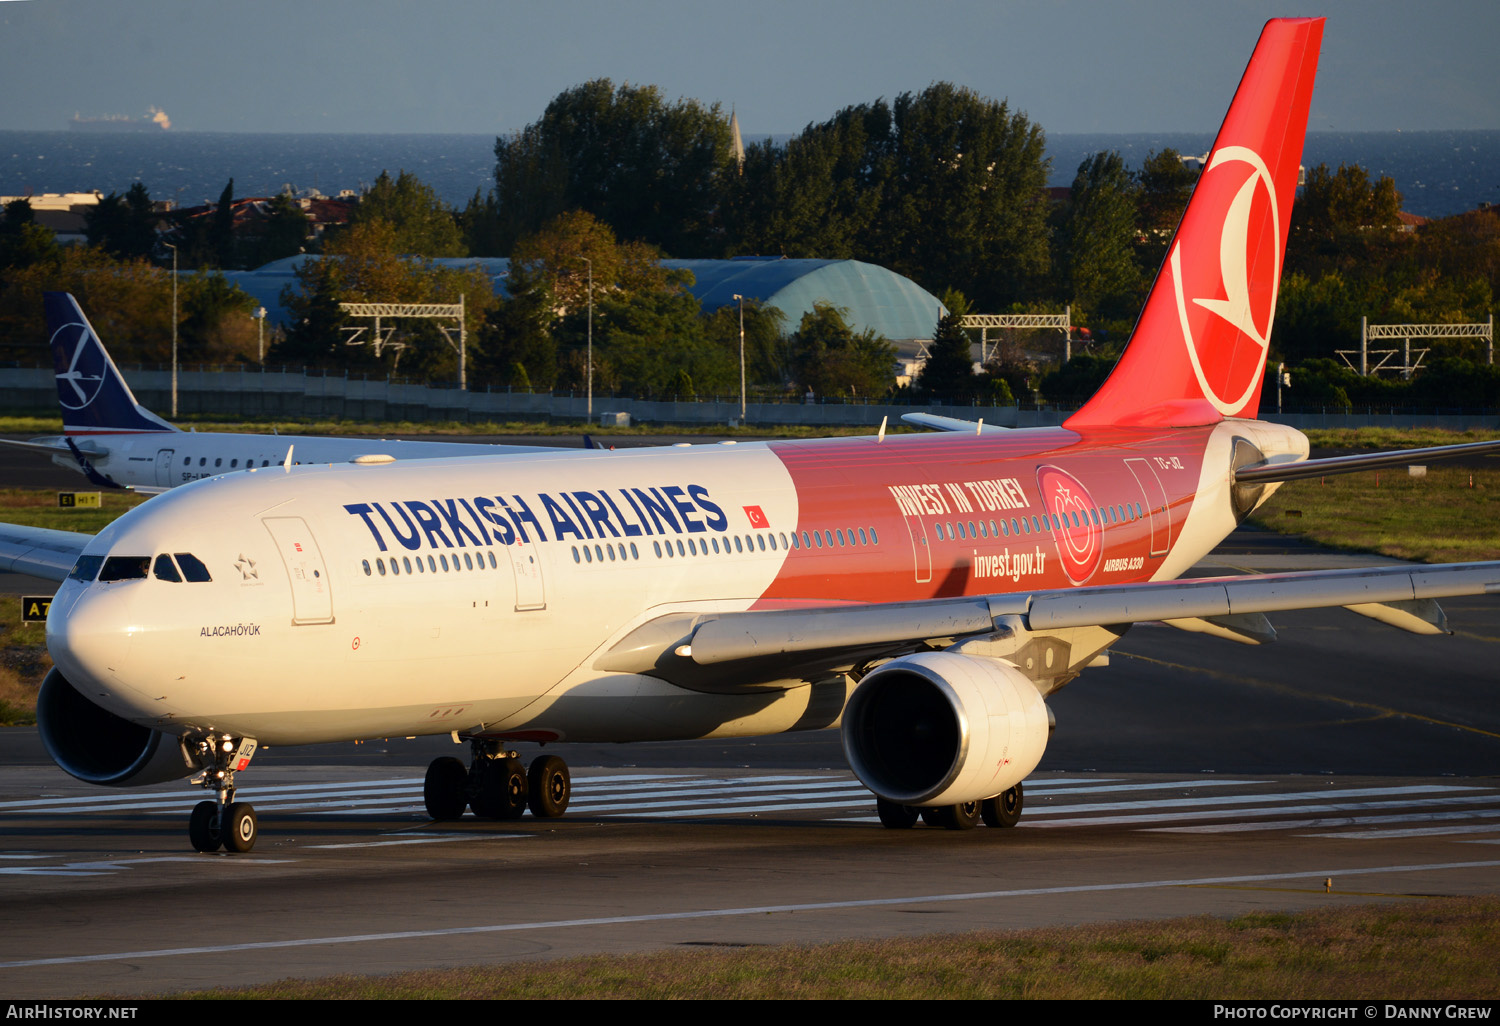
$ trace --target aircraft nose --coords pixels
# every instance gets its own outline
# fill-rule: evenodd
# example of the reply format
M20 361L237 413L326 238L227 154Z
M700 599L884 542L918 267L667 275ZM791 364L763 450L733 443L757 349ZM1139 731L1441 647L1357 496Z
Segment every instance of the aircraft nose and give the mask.
M53 600L46 627L47 646L54 662L69 681L82 693L96 700L105 695L115 695L120 691L132 641L140 629L131 613L133 585L83 585L66 581Z

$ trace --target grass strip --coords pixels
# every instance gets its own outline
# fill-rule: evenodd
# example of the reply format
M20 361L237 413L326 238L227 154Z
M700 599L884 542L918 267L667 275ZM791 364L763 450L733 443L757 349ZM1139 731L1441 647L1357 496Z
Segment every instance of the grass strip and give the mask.
M412 972L376 977L346 975L314 980L286 980L265 986L190 992L179 997L259 999L723 999L907 999L1358 1000L1382 999L1489 1000L1500 998L1500 897L1453 897L1327 908L1291 914L1259 913L1225 919L1203 916L1165 920L832 943L823 945L741 946L717 940L712 947L628 956L611 955Z
M1369 552L1427 563L1500 559L1500 469L1457 467L1432 464L1424 477L1410 477L1405 467L1284 483L1251 519L1254 524L1282 534L1299 536L1337 550Z

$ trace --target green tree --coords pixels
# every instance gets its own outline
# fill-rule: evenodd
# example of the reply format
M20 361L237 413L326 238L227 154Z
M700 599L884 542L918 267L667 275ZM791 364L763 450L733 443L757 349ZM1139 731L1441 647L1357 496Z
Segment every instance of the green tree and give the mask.
M156 240L156 216L147 190L143 183L135 182L122 198L113 191L85 214L85 231L88 244L98 246L120 259L150 259Z
M881 138L889 132L890 110L882 100L868 107L847 109L828 122L810 127L781 147L768 140L749 147L740 175L730 183L725 219L730 249L737 253L777 254L795 258L873 258L867 244L884 195L885 163L871 163L871 154L884 147L871 140L872 131Z
M1344 236L1376 229L1392 230L1399 227L1400 195L1396 190L1392 179L1385 175L1373 183L1361 166L1341 164L1336 172L1331 172L1325 163L1306 172L1306 179L1292 213L1292 231L1295 236L1304 236L1323 241L1332 241Z
M348 369L368 373L399 373L418 379L453 381L457 376L458 359L454 348L432 321L402 320L382 325L394 332L374 346L368 332L354 340L342 330L351 324L338 307L340 302L457 303L461 294L465 299L468 337L475 338L497 301L488 278L479 268L453 270L402 256L394 226L380 218L353 225L327 244L325 257L304 259L296 271L297 284L282 291L282 302L290 314L290 326L270 358L277 361ZM483 362L477 351L471 359Z
M1084 353L1075 356L1055 370L1043 376L1040 383L1040 390L1048 402L1059 404L1080 405L1087 401L1100 387L1113 369L1115 359Z
M647 397L677 394L678 372L685 373L699 393L724 395L737 388L737 366L723 349L708 339L698 302L686 288L692 278L684 275L671 277L664 288L612 295L596 309L594 343L596 358L595 391L617 391ZM573 353L583 356L583 312L571 314L559 328L559 340ZM568 387L583 388L584 378L577 374L567 382ZM586 362L577 360L574 367L586 367Z
M233 178L231 177L222 192L215 209L210 228L209 241L213 255L213 266L224 268L236 268L236 243L234 231L234 207Z
M776 307L765 305L757 299L748 298L744 301L743 314L745 365L746 380L751 385L759 385L783 389L791 377L783 338L784 313ZM739 303L721 307L706 316L706 329L709 339L723 350L735 366L737 388L741 320Z
M903 93L891 104L882 101L845 108L824 124L811 125L784 147L753 147L728 202L732 251L780 252L792 256L851 257L882 264L931 288L950 283L991 309L1032 292L1049 266L1045 206L1039 199L1048 175L1041 129L1005 105L948 83L937 83L918 93Z
M848 325L846 311L827 303L820 303L804 315L790 342L792 368L798 384L820 396L872 397L885 394L893 383L895 367L895 347L871 328L856 334Z
M1137 247L1138 262L1144 274L1153 275L1164 261L1170 239L1180 222L1197 178L1197 173L1184 164L1178 151L1168 148L1160 151L1151 151L1134 177L1138 187L1137 202L1138 206L1137 223L1140 240Z
M183 319L180 328L180 359L190 362L221 363L239 361L254 362L258 340L258 329L251 315L257 304L255 299L227 281L221 272L201 272L183 280L180 286L179 302Z
M459 257L467 255L454 213L440 200L433 188L403 169L394 182L384 170L372 186L364 192L351 217L351 227L382 220L391 225L394 233L394 249L399 254L426 257Z
M27 199L16 199L5 205L5 216L0 221L0 289L4 289L8 269L22 269L41 264L56 264L60 258L60 249L51 231L35 223L33 210Z
M118 361L159 363L169 360L172 310L170 274L142 260L121 260L94 246L60 246L54 258L4 272L5 288L0 294L0 359L40 360L50 366L42 294L46 291L70 291L78 300Z
M476 368L478 380L522 390L551 391L558 374L557 346L549 328L553 319L553 304L545 287L538 284L518 293L514 291L517 283L511 280L512 297L501 302L490 312L480 332L481 355Z
M973 372L972 339L959 323L968 312L968 302L960 291L950 289L943 295L943 304L947 311L938 320L933 341L928 348L928 357L915 384L917 388L931 398L952 402L966 402L977 394L980 384Z
M456 214L456 221L461 235L464 248L471 257L506 257L509 253L509 248L502 236L499 205L493 188L486 194L477 189L464 210Z
M656 86L615 86L607 79L598 79L562 92L550 102L541 119L512 136L497 139L495 173L500 243L509 245L565 211L580 208L612 226L621 238L648 242L680 256L705 255L719 250L717 221L726 182L736 172L727 117L716 104L706 107L691 99L668 103Z
M1080 163L1062 217L1058 237L1063 279L1077 317L1091 317L1106 321L1127 321L1133 318L1139 302L1140 277L1134 255L1137 213L1136 186L1118 153L1101 151Z
M307 248L309 220L292 195L282 193L272 198L267 216L261 226L259 239L251 250L252 256L248 262L253 266L258 266L303 252Z

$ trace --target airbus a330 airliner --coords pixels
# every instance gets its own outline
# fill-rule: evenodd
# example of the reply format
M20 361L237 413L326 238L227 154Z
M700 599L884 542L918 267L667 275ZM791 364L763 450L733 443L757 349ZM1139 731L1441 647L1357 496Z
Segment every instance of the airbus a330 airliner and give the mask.
M196 849L249 851L258 832L253 808L235 800L235 780L258 747L446 732L470 741L471 762L438 758L428 770L424 797L433 819L562 814L570 797L567 765L549 754L524 767L510 744L727 737L840 726L850 766L873 793L886 826L1014 824L1050 731L1046 696L1074 678L1137 621L1158 621L1255 643L1274 637L1266 612L1337 604L1418 633L1444 630L1435 598L1500 591L1500 562L1176 581L1284 479L1348 469L1350 461L1311 461L1301 433L1255 419L1323 21L1299 18L1267 24L1125 354L1100 392L1061 428L690 447L609 453L572 452L256 469L181 486L127 513L95 537L6 527L0 566L61 579L46 631L55 666L41 688L37 721L50 754L69 774L102 785L142 784L186 776L217 794L192 812L188 834ZM1354 462L1368 467L1414 458L1401 452Z
M245 469L283 464L343 462L375 452L403 459L436 458L537 451L540 447L303 436L181 431L139 404L97 334L71 293L43 294L58 395L64 421L64 435L21 441L0 439L0 443L46 453L58 464L82 472L95 486L158 493L180 484Z

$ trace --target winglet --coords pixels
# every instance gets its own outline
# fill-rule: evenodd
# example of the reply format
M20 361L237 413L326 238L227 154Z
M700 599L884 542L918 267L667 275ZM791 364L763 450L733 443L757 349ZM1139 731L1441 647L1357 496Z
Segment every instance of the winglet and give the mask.
M56 374L56 383L66 435L99 435L149 432L176 432L176 428L139 405L90 323L71 294L59 292L44 293L44 304Z
M1274 19L1265 26L1123 356L1097 394L1065 423L1069 427L1211 423L1226 417L1256 417L1323 29L1322 18Z

